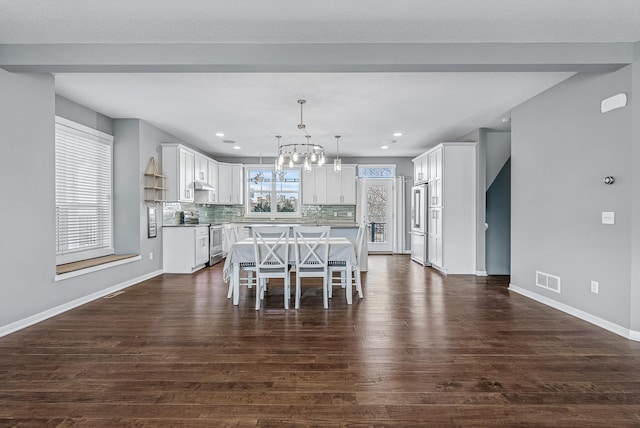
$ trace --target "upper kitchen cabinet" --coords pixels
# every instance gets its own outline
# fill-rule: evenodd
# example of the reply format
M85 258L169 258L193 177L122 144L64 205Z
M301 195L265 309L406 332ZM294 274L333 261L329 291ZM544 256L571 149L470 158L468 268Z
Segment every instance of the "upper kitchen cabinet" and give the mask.
M194 202L195 154L194 152L179 144L162 144L162 166L166 180L166 201L189 202Z
M208 182L208 166L209 158L203 155L195 153L195 172L194 176L196 181L204 183Z
M243 164L234 164L218 163L218 186L219 204L235 205L239 205L243 203L244 179Z
M414 167L414 184L418 184L427 182L429 174L428 169L428 158L427 154L423 154L413 159Z
M302 203L311 205L316 204L327 204L327 176L334 171L326 166L317 166L310 171L302 173Z
M327 173L326 190L326 194L327 204L334 205L356 205L356 165L342 165L342 170L338 172L334 172L330 167Z
M219 179L219 166L218 162L208 158L206 158L207 164L207 173L205 182L206 186L200 186L200 190L197 190L195 194L195 202L203 204L215 204L219 203L219 187L218 183ZM196 171L198 171L198 163L196 159ZM202 170L201 166L199 170Z
M428 152L426 157L428 162L427 173L427 181L438 180L442 178L443 164L443 146L439 146Z

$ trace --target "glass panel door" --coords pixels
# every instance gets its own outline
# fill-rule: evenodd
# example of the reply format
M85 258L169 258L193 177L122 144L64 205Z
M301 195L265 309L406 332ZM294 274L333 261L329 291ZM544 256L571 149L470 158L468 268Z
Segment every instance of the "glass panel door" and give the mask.
M393 249L393 233L394 229L393 224L393 179L364 179L362 196L363 210L363 218L367 226L366 232L369 252L386 252L391 253Z

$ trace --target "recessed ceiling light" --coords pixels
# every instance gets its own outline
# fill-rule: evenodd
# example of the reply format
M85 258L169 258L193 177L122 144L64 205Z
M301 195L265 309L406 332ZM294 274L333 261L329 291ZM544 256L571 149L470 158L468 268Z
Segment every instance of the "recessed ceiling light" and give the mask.
M239 150L241 149L241 147L236 145L232 147L234 148L232 149Z
M382 145L380 148L384 150L386 150L390 147L387 145Z
M507 123L511 121L511 118L509 117L504 117L500 120L504 123Z
M224 137L225 135L225 134L221 132L217 132L215 135L218 137Z
M393 134L394 137L399 137L403 135L401 132L396 132L394 133Z

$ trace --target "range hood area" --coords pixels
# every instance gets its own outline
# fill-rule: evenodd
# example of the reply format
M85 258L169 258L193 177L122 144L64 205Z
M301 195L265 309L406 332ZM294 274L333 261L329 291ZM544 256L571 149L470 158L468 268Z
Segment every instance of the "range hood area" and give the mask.
M216 191L215 187L214 187L203 181L194 181L194 190L199 191L197 190L212 191Z

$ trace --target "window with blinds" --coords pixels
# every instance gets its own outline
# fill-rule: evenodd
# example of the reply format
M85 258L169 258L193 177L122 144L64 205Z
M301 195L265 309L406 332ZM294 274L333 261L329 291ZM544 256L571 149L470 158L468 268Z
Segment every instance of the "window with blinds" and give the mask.
M112 197L112 149L113 137L98 131L56 116L55 136L56 261L60 264L113 254Z

